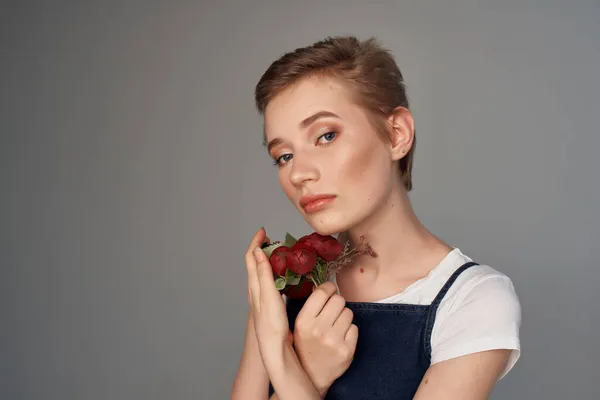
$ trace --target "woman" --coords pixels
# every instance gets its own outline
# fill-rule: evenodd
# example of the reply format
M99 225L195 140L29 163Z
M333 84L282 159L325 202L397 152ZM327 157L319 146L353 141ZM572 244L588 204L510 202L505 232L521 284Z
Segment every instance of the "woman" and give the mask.
M407 194L412 188L411 172L415 146L415 130L401 73L389 52L381 48L373 39L362 42L352 37L335 37L289 53L273 63L256 86L256 103L264 119L267 150L277 168L283 191L314 230L323 235L339 234L338 239L357 245L364 234L377 257L361 256L338 273L333 280L318 287L306 301L288 300L286 305L274 286L270 265L260 246L268 239L262 227L252 239L246 255L250 306L244 352L234 384L232 399L266 399L272 386L278 399L457 399L466 400L487 399L495 383L513 367L520 354L519 332L521 309L510 278L487 266L481 265L429 232L416 217Z

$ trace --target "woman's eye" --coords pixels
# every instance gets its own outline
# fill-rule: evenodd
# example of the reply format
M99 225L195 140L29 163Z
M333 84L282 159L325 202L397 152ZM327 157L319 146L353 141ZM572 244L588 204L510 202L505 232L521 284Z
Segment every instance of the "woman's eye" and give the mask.
M337 136L337 132L333 131L331 131L321 135L318 139L320 142L322 138L326 141L320 143L320 145L326 145L332 142ZM280 166L280 167L284 165L290 160L294 157L291 153L287 153L282 155L275 159L275 160L272 165Z
M281 166L282 165L286 162L290 160L292 158L292 154L287 153L279 157L275 160L273 164Z
M328 143L335 139L335 138L337 135L337 133L333 131L332 131L324 134L319 137L319 141L321 138L325 138L326 142L324 143Z

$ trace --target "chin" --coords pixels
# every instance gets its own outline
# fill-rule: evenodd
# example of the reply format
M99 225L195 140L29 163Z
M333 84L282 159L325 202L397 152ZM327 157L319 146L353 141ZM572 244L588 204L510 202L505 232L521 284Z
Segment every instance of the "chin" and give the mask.
M347 230L353 225L349 218L339 215L334 215L323 213L316 213L314 214L305 215L305 221L312 227L314 231L322 235L330 235L334 236L339 233Z

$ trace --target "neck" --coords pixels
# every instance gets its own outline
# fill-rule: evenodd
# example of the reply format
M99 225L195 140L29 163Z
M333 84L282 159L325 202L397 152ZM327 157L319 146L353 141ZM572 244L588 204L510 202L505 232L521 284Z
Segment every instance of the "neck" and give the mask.
M403 187L396 187L374 213L359 224L344 232L341 232L338 238L343 242L349 240L352 247L360 244L360 237L364 235L366 240L377 255L376 257L365 255L358 257L350 267L354 268L359 266L365 270L373 272L377 275L381 276L419 273L432 268L450 251L451 247L444 243L424 227L415 214L407 194Z

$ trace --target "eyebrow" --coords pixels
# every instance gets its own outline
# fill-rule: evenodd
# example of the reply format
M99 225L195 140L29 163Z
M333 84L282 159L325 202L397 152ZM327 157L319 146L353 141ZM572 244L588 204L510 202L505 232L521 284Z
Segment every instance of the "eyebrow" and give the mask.
M329 111L319 111L306 118L299 123L299 127L302 129L305 129L312 124L318 120L322 118L330 117L337 118L341 118L336 114ZM268 154L273 147L283 143L283 140L280 138L275 138L267 144L266 141L266 133L263 128L263 145L266 145Z

